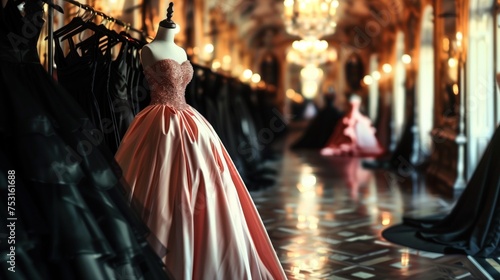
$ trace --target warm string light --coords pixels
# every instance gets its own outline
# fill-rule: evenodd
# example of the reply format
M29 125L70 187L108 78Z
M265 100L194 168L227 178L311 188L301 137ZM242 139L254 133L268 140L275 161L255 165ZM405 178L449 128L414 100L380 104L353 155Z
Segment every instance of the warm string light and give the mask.
M391 72L392 70L392 66L388 63L384 63L386 64L383 64L382 68L383 72L387 74Z
M450 57L448 60L448 66L451 68L455 68L458 64L457 59L453 57Z
M216 71L221 68L221 62L217 60L214 60L212 63L212 67L213 71Z
M204 62L205 64L209 65L213 58L214 52L214 46L211 44L209 43L205 45L204 46L199 56L200 60Z
M401 59L403 60L401 61L405 64L410 64L412 60L411 56L408 54L404 54Z
M366 75L365 77L364 75L363 82L367 85L371 85L373 83L374 79L371 75Z
M368 86L373 84L381 79L382 75L379 71L373 71L372 73L364 76L362 80L363 83ZM392 67L390 64L386 63L382 65L382 71L386 74L388 74L392 72Z
M242 72L241 79L241 80L245 82L249 81L252 77L253 73L250 69L246 69Z
M454 83L452 87L454 95L458 95L459 93L459 88L457 83Z
M256 84L260 82L261 80L261 76L257 73L253 73L255 74L252 74L251 78L251 82Z
M456 33L457 47L460 48L462 47L462 44L463 36L461 32L458 32Z
M232 60L230 56L229 55L225 55L222 59L222 65L221 63L222 70L227 72L231 70L231 64Z
M298 93L294 90L292 89L288 89L286 92L286 94L287 98L291 100L296 103L300 104L304 102L304 99L302 95Z
M262 80L261 76L257 73L253 73L250 69L243 69L242 65L232 66L233 61L230 55L223 55L222 60L214 59L214 55L215 47L209 43L204 45L201 49L197 47L191 48L187 50L188 54L194 55L206 66L211 68L215 72L219 72L236 77L241 81L247 83L251 83L255 85L261 86L265 86L265 84Z
M372 73L364 76L362 80L363 83L368 86L373 84L381 79L382 75L379 71L373 71ZM388 74L392 72L392 66L388 63L386 63L382 65L382 71L386 74ZM411 62L411 57L407 56L409 57L404 58L405 56L402 57L404 63L405 59L408 63Z

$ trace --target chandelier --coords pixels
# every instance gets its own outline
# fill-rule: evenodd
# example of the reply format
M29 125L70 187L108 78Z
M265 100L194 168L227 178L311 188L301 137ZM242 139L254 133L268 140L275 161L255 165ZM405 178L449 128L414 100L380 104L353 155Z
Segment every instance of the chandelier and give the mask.
M318 39L324 36L335 32L336 25L335 18L337 9L339 5L338 0L284 0L284 22L286 30L289 34L295 35L305 39Z
M292 49L288 52L287 57L288 62L303 66L308 65L319 65L331 61L335 61L337 57L337 51L333 48L328 49L328 42L324 40L297 40L292 43Z
M323 79L323 70L315 65L310 64L307 65L300 71L302 96L307 99L311 99L315 98L318 93L320 85Z

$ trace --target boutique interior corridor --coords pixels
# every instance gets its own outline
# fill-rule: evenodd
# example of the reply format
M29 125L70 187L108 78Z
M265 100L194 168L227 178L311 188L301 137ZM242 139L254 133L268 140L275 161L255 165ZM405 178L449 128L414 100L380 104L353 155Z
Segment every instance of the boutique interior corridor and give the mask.
M301 131L292 124L289 132L279 145L283 152L283 158L276 162L280 171L276 185L265 190L252 192L252 196L270 236L277 253L289 279L420 279L424 280L441 279L500 279L499 259L485 259L473 258L462 255L446 255L414 250L387 242L381 235L381 231L390 225L401 222L403 215L416 216L433 214L448 211L459 194L453 195L434 190L423 182L423 177L409 168L394 172L382 170L367 170L362 167L362 159L353 157L323 157L315 150L289 150L289 145Z

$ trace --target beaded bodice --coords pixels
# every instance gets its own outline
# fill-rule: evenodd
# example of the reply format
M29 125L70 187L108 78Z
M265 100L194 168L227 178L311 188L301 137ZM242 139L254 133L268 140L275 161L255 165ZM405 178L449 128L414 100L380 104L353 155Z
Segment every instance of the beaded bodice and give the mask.
M150 87L151 93L151 105L166 105L178 109L184 109L188 106L185 100L185 91L187 84L191 81L193 74L193 68L188 59L182 63L179 63L172 59L165 59L156 62L144 69L145 76Z

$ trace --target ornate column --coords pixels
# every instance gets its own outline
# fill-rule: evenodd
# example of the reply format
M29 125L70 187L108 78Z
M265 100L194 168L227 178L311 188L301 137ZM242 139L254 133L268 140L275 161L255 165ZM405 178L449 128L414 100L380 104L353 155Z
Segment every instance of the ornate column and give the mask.
M453 186L454 190L459 190L465 188L466 184L465 169L465 145L467 142L467 138L465 134L465 117L466 112L465 110L466 102L465 97L467 93L465 86L465 68L467 51L465 38L467 38L468 30L467 26L468 24L468 13L469 1L465 0L456 2L457 6L456 8L457 12L456 23L457 28L456 37L456 45L458 60L459 84L459 97L458 134L455 140L458 147L457 170L457 175Z

